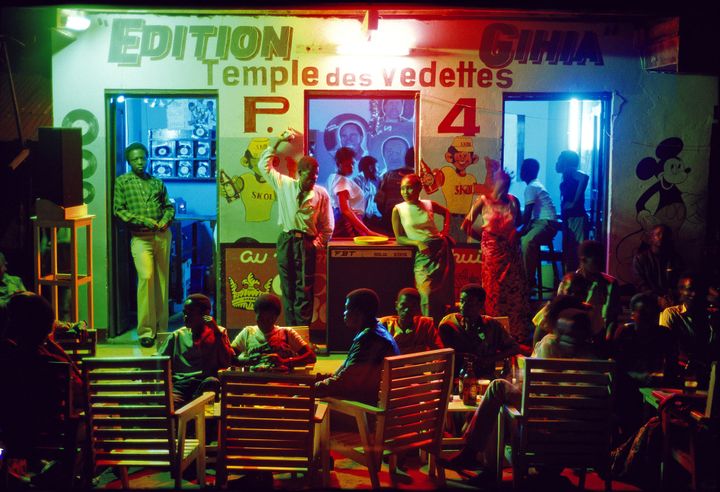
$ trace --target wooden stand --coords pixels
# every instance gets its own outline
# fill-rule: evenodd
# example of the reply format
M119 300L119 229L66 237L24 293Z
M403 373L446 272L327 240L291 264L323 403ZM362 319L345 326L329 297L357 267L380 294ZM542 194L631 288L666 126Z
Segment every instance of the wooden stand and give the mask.
M32 217L34 230L35 268L35 291L42 296L42 287L50 287L51 297L51 303L57 319L59 316L59 288L64 287L70 289L70 314L73 322L79 321L79 286L87 285L88 326L94 329L93 304L92 239L92 222L95 215L84 215L78 217L60 218ZM70 239L69 272L59 273L58 268L58 232L59 228L68 228L71 234ZM41 228L50 230L51 250L51 263L50 272L43 272L41 264ZM78 230L86 226L86 273L80 276L78 265Z

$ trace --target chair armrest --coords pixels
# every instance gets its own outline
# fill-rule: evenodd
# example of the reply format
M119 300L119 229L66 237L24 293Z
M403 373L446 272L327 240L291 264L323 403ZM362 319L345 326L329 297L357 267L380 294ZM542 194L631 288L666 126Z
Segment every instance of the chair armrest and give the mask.
M505 405L501 408L505 415L514 420L516 420L522 418L522 415L518 409L512 406Z
M352 416L362 416L369 413L371 414L378 415L384 413L384 409L357 401L349 400L344 400L331 397L327 397L322 399L329 405L330 409Z
M178 422L182 424L199 415L204 416L205 404L210 402L215 398L215 394L212 392L205 392L200 396L185 405L176 411L174 415L178 418Z
M315 413L313 418L314 422L318 423L323 421L326 417L328 410L329 406L327 402L321 401L316 401Z

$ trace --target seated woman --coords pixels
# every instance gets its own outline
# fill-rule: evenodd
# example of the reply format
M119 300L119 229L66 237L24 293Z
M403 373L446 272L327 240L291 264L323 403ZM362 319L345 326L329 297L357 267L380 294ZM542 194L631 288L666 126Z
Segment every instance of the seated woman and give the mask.
M360 235L369 235L380 236L382 235L369 229L363 222L367 205L367 200L362 188L352 180L355 152L348 147L341 147L335 154L337 173L331 174L328 180L328 188L335 217L335 224L332 238L342 237L350 238Z
M280 327L275 324L281 312L281 301L275 294L260 294L254 304L254 311L256 316L257 326L246 326L234 339L231 345L237 355L237 363L242 366L246 366L254 370L287 370L297 366L301 366L316 363L316 356L309 344L296 332L290 327Z

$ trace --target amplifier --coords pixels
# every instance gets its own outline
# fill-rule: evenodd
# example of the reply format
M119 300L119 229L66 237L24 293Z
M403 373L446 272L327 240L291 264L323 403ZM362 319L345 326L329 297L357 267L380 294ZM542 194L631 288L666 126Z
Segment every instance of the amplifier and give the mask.
M355 335L348 330L343 321L346 294L357 288L369 288L375 291L381 300L378 317L395 313L395 300L399 290L406 287L414 287L413 265L414 261L414 248L397 245L394 241L381 245L363 246L350 241L331 241L328 247L327 261L327 347L330 352L347 352Z

